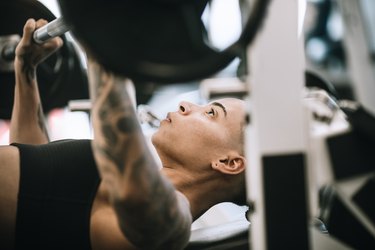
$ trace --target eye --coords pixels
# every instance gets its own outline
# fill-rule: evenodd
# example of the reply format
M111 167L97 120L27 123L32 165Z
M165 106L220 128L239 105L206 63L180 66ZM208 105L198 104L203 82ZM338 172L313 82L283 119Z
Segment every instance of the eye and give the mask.
M206 112L208 115L214 117L215 115L215 111L212 107L210 110Z

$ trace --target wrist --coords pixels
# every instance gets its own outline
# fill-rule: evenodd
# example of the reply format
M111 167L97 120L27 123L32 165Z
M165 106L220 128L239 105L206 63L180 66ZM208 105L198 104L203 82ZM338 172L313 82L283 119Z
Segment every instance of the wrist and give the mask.
M32 63L26 61L21 57L16 56L15 58L14 65L15 69L20 69L27 68L31 70L36 70L37 65L33 65Z
M36 66L24 60L19 58L15 58L14 66L16 77L20 82L25 82L29 84L35 83L36 81Z

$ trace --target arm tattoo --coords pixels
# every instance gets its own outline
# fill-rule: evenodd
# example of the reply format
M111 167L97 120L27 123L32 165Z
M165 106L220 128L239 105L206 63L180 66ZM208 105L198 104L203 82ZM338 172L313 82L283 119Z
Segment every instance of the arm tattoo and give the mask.
M133 244L150 249L160 246L166 242L183 245L187 242L190 231L191 219L190 211L186 211L187 204L183 209L172 184L160 174L156 163L146 143L133 106L124 83L116 82L115 78L107 77L105 72L94 70L91 76L90 84L95 84L90 88L95 88L94 98L94 131L95 135L94 146L94 153L99 161L98 167L103 179L108 185L114 208L119 219L119 225L126 236Z
M44 135L45 135L48 141L50 141L49 138L48 132L45 124L45 119L41 104L39 104L38 107L38 112L37 110L38 114L37 113L38 117L38 123L39 127Z

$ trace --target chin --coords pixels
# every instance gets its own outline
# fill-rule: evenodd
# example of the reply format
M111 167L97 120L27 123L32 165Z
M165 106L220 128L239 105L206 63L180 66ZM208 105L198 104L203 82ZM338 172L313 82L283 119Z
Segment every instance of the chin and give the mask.
M157 139L157 133L159 132L155 132L151 137L151 142L155 147L156 145L155 146Z
M164 142L165 144L165 136L164 136L158 131L156 131L151 137L151 142L155 148L158 148L158 146L163 144Z

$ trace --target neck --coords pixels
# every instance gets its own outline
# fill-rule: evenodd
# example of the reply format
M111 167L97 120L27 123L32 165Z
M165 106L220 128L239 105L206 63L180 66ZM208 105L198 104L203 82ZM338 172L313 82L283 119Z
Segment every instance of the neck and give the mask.
M193 221L197 219L205 212L211 207L221 202L228 201L228 190L230 190L226 181L221 177L218 176L221 174L216 171L210 169L203 173L202 172L197 174L189 172L184 168L177 168L179 169L171 168L162 168L162 173L169 178L177 190L184 194L190 202L190 207L193 218Z

